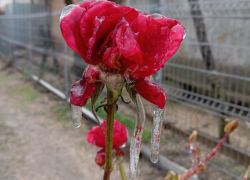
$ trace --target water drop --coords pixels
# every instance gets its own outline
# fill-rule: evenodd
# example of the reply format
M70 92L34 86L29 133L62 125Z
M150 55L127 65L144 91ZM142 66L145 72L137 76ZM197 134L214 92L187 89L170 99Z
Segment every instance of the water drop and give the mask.
M167 27L162 27L161 29L161 33L162 35L166 34L167 30Z
M126 142L119 147L124 148L126 147L126 146Z
M159 59L159 53L158 53L153 57L157 60ZM154 66L156 64L155 62Z
M60 16L60 23L61 21L64 17L65 17L71 12L75 5L74 4L70 4L72 5L69 5L63 8L62 12Z
M138 166L139 158L141 147L141 140L144 126L145 118L146 120L145 111L140 97L137 93L136 97L136 101L137 119L136 124L133 135L131 139L130 150L130 160L129 179L132 180L136 180L137 178Z
M157 163L159 154L160 142L160 137L161 131L163 120L164 113L165 107L164 109L160 109L157 105L155 108L153 120L153 126L151 138L151 160L153 163Z
M184 40L186 36L186 31L184 27L183 38Z
M79 128L81 126L82 112L82 107L73 105L71 105L72 115L72 122L75 128Z

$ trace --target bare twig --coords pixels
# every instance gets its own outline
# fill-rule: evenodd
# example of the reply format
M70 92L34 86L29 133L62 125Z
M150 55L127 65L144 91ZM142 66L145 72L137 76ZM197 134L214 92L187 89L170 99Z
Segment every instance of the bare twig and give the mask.
M175 173L170 171L165 178L165 180L185 180L189 178L195 174L204 171L206 168L208 163L212 158L218 151L230 134L237 128L238 124L238 119L235 119L237 120L231 122L226 125L224 129L225 133L224 137L219 141L219 142L205 158L204 160L201 160L201 157L203 157L203 152L198 148L194 146L194 141L196 140L197 136L197 131L194 131L190 136L188 142L189 148L191 151L194 157L194 159L191 167L186 173L180 174L179 175ZM249 169L244 177L250 176L248 171L250 171ZM245 180L247 179L242 179Z
M218 151L230 134L231 133L237 128L238 124L238 119L235 119L237 120L231 122L226 125L224 129L225 133L224 137L219 141L219 142L206 157L205 159L201 161L200 158L201 157L203 156L203 152L200 149L193 146L193 142L194 142L197 136L197 132L195 131L192 133L189 139L189 148L192 152L194 156L194 159L192 167L189 170L189 171L183 174L181 174L179 179L182 180L188 179L190 177L197 173L201 172L205 170L208 163L212 158Z
M243 180L247 180L248 178L249 176L250 178L250 165L249 165L247 170L243 178Z

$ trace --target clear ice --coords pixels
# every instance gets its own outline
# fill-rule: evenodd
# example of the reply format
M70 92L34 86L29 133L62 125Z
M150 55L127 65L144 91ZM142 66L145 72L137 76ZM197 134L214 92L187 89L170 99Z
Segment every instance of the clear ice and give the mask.
M186 36L186 31L184 27L183 38L184 40Z
M161 131L163 120L164 112L165 108L163 109L161 109L157 106L156 105L154 112L153 122L153 126L151 138L151 160L153 163L157 163L159 154L160 142L160 137Z
M60 23L62 19L69 14L74 7L76 5L70 4L72 5L69 5L63 8L60 18Z
M137 101L136 105L137 113L137 117L135 129L133 135L131 139L130 150L130 165L129 176L129 180L136 180L137 176L138 168L139 156L141 148L140 149L142 136L144 126L145 118L146 120L145 111L140 97L137 93L136 97L136 101Z
M73 105L71 103L72 117L72 122L75 128L79 128L81 126L82 112L82 107Z

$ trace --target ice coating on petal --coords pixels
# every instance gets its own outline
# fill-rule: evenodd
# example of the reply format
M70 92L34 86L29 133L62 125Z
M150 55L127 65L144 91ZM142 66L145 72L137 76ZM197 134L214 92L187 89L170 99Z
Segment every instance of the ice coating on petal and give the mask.
M160 14L156 13L155 13L150 16L154 18L152 19L159 19L164 18L164 16Z
M78 3L79 5L83 3L89 2L90 1L94 1L92 0L83 0Z
M138 166L139 158L141 147L141 141L144 125L145 120L146 116L145 115L145 111L140 97L137 93L136 97L136 101L137 101L136 105L137 113L137 119L135 129L133 135L131 139L130 150L130 164L129 179L132 180L136 180L137 178Z
M72 122L75 128L79 128L81 126L82 112L82 107L73 105L71 105L72 115Z
M159 14L147 15L140 14L135 20L130 23L131 30L135 33L139 33L136 40L143 54L143 60L136 70L132 75L133 77L137 78L141 78L149 76L156 73L164 64L171 56L173 56L179 47L183 39L183 33L184 29L182 25L176 20L167 18Z
M130 28L128 23L124 20L121 21L125 22L118 30L116 36L117 46L122 55L122 56L120 59L121 62L126 68L132 70L130 71L134 71L136 67L138 67L141 63L143 58L143 54L138 43L136 39L136 35Z
M86 105L88 99L92 96L95 90L95 83L88 83L85 78L80 79L82 80L75 82L77 83L72 84L71 88L70 103L72 105L81 106L81 107Z
M157 84L156 82L151 79L149 78L151 77L145 77L147 78L142 78L135 80L135 89L140 95L142 97L153 104L157 105L160 108L164 108L166 100L166 95L164 89Z
M94 66L88 65L83 74L82 79L74 83L71 87L70 104L72 104L78 106L85 106L85 103L86 105L88 99L91 98L94 92L96 87L96 83L99 79L100 72L97 70L96 70Z
M153 126L151 138L151 160L153 163L157 163L159 154L160 142L160 137L162 125L163 121L164 113L165 108L161 109L157 106L155 106L153 121Z
M71 4L72 5L69 5L63 8L62 12L60 16L60 23L61 21L61 20L71 12L75 5Z

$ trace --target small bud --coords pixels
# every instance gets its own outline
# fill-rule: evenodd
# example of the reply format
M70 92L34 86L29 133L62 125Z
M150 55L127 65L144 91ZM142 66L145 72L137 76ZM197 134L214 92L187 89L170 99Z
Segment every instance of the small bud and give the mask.
M192 143L196 140L197 136L197 132L195 129L191 135L190 136L188 141L190 145Z
M231 122L230 119L226 118L223 120L227 123L230 123Z
M163 179L166 180L180 180L180 176L176 173L173 171L169 171L165 178Z
M197 159L197 160L198 165L201 161L200 157L195 158Z
M203 172L205 170L206 170L207 165L206 164L203 164L199 165L196 171L198 172L196 173Z
M224 129L225 132L231 132L235 130L238 126L238 119L235 120L227 124Z
M199 157L203 157L204 155L203 151L200 149L196 147L194 148L197 153Z

